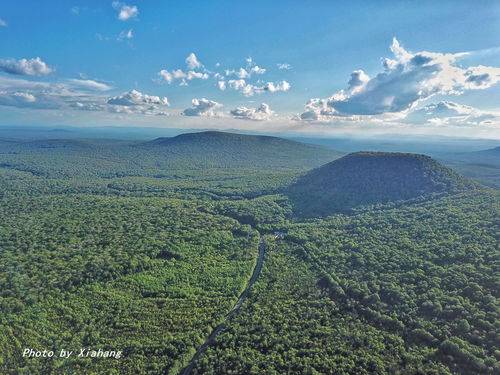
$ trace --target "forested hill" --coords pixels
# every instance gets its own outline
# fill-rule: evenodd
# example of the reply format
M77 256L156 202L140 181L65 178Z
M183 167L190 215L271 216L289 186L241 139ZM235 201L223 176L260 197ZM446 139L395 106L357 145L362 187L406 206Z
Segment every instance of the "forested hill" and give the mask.
M313 168L340 157L342 153L325 147L298 142L276 137L247 135L219 132L211 132L189 133L170 138L160 138L146 142L131 142L106 139L67 140L63 139L30 141L0 140L0 166L30 173L38 176L51 177L78 177L87 176L104 177L137 176L152 176L163 175L164 171L214 168L259 168L297 170L303 170Z
M288 193L297 213L308 216L325 215L348 210L361 205L384 203L391 201L405 200L433 193L451 193L471 189L478 189L480 185L446 167L425 155L401 153L373 152L357 152L345 156L311 171L300 177L296 183L289 187Z
M270 136L250 135L213 131L189 133L170 138L159 138L152 141L143 143L137 146L138 149L147 150L157 155L171 155L200 164L211 166L254 166L258 165L281 166L288 165L293 168L300 166L316 166L332 158L338 158L343 153L324 147Z

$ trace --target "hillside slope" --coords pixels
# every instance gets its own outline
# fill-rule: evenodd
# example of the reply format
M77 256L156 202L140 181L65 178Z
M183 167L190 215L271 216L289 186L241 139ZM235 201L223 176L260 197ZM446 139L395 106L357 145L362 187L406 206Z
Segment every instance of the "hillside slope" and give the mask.
M35 175L49 177L72 177L91 176L106 177L129 176L147 176L164 175L163 171L215 168L253 168L302 170L316 167L328 161L341 157L342 153L325 147L307 144L276 137L247 135L219 132L185 133L171 138L160 138L146 142L129 142L113 140L66 140L62 139L31 141L0 141L0 167L29 172Z
M160 138L137 145L137 149L159 157L165 157L169 163L176 161L182 164L189 164L196 167L256 167L303 168L319 165L327 160L340 157L342 153L325 147L293 141L277 137L249 135L212 131L189 133L170 138Z
M358 206L393 201L410 199L423 195L442 192L454 192L466 189L474 189L481 186L462 176L425 155L398 153L374 152L356 152L348 155L311 171L300 177L296 183L289 187L287 193L291 199L297 213L309 216L322 215L345 211Z

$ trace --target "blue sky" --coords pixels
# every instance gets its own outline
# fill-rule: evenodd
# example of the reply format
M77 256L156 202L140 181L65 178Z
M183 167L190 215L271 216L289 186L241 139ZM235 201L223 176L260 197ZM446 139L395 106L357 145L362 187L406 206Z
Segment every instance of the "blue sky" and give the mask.
M500 3L496 1L218 1L43 1L21 1L0 3L0 125L141 125L165 127L203 127L316 132L408 132L500 137Z

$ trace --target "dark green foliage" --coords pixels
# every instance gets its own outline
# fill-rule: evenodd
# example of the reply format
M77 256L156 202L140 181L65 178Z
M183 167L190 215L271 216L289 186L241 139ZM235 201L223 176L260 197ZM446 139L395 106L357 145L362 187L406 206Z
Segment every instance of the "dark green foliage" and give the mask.
M405 200L435 193L452 193L467 189L472 189L478 187L475 183L459 175L450 169L441 165L427 156L414 154L367 152L359 152L350 154L307 173L299 178L297 182L287 190L296 211L299 215L311 216L326 215L346 211L352 208L363 205L383 203L390 201Z
M50 196L32 199L0 201L0 246L2 253L0 272L0 304L2 311L0 330L0 372L7 374L23 369L28 373L49 373L62 365L61 373L104 373L113 368L124 374L153 373L183 365L200 341L231 307L248 279L257 255L257 238L253 231L226 217L203 213L198 205L189 202L160 198L104 198L96 196L78 195L74 196ZM123 350L124 356L119 360L71 359L63 362L59 359L46 360L21 358L21 353L25 347L76 350L84 347Z
M498 373L499 256L498 251L498 193L475 184L426 157L404 154L356 153L305 175L289 190L292 200L281 194L305 169L335 158L336 152L270 137L256 137L210 132L145 142L131 142L88 140L59 140L0 143L0 374L178 374L232 307L251 276L258 251L258 232L266 233L267 250L262 271L241 309L228 320L214 343L195 365L194 374L400 374L469 375ZM20 357L24 347L77 350L82 347L124 350L122 359L29 359ZM305 219L293 214L292 205L310 214L335 214L327 219ZM285 232L275 238L274 231Z
M203 132L182 135L171 138L161 138L147 142L125 142L109 140L104 141L94 140L52 140L21 142L0 142L0 167L29 172L34 175L52 178L83 177L94 177L109 178L135 176L161 177L172 174L172 170L219 168L233 168L302 169L314 167L341 156L339 152L319 146L306 144L274 137L245 135L219 132Z
M497 356L500 288L497 225L495 221L499 217L498 195L483 193L466 193L394 209L365 209L352 216L339 216L313 222L291 224L285 237L274 240L269 237L267 256L261 279L256 285L251 302L223 333L196 368L199 374L237 373L366 374L496 374L500 369Z

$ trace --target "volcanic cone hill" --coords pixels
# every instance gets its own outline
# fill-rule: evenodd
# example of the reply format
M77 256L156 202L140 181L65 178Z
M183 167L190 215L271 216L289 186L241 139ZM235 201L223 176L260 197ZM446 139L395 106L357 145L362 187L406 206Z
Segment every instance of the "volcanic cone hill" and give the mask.
M404 200L434 193L453 193L466 190L480 188L480 185L446 167L425 155L402 153L374 152L356 152L324 165L301 176L296 183L290 186L286 192L297 214L307 216L315 216L332 214L338 212L344 212L358 206Z

